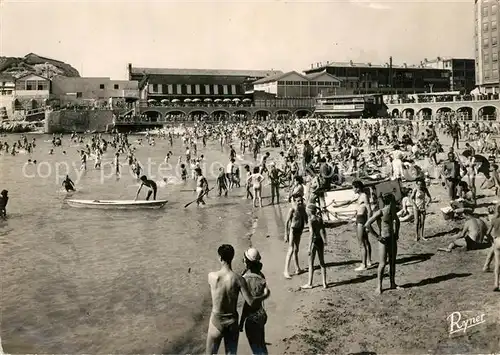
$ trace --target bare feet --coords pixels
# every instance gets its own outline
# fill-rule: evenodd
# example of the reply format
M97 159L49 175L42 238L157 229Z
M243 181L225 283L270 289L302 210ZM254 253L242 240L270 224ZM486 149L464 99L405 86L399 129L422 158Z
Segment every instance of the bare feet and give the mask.
M395 284L393 285L392 286L391 284L390 289L400 290L404 289L403 288Z
M294 275L300 275L304 273L305 271L301 269L297 269L299 270L295 271Z
M489 267L485 267L481 270L486 273L491 271Z
M308 284L301 286L301 289L312 289L313 288L312 285Z
M451 252L451 250L447 248L439 248L436 250L446 252Z
M497 287L492 291L496 292L500 292L500 287Z
M368 269L363 265L361 265L354 270L356 271L364 271Z
M328 288L328 284L323 284L323 288L326 289Z
M383 293L381 292L383 292L381 288L377 287L375 291L377 295L378 293L379 295Z
M283 273L285 274L283 274L286 280L287 279L291 279L292 278L289 273L285 272Z

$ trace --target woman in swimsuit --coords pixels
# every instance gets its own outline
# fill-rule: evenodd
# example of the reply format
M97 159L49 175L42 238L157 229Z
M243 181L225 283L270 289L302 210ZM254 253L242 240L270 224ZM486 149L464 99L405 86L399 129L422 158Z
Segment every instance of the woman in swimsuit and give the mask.
M262 183L264 179L264 177L260 172L260 168L258 167L254 167L253 172L253 174L248 178L247 183L251 183L252 187L253 187L254 195L253 203L254 207L257 207L257 202L259 202L259 206L262 207Z
M390 289L399 289L399 288L395 281L397 246L397 241L399 238L399 234L400 222L396 212L395 199L393 194L387 193L382 196L383 206L381 209L374 213L372 217L365 223L365 228L370 228L375 235L379 242L379 255L378 278L378 282L377 293L381 294L383 290L382 284L387 258L389 262ZM374 232L371 226L375 221L381 221L381 226L380 235Z
M267 314L264 307L263 301L257 301L251 307L246 301L243 307L239 328L241 333L244 329L251 349L253 354L260 355L267 355L268 353L265 338L265 325L267 322ZM251 248L244 253L244 261L246 268L242 276L245 280L252 296L255 297L263 296L267 284L265 277L261 271L262 269L261 256L257 249Z
M426 207L431 203L432 198L425 184L425 180L417 180L416 188L413 191L411 198L411 202L413 206L414 216L416 228L416 240L419 241L421 237L423 240L427 240L424 235L425 222L426 216ZM427 196L429 199L427 202Z
M320 267L321 268L323 287L326 289L328 285L326 281L326 266L324 260L324 247L327 245L326 232L320 210L314 203L307 206L307 211L309 215L308 221L309 223L310 240L309 251L309 264L308 273L309 271L308 283L300 287L303 289L309 289L313 288L312 284L314 271L314 263L316 255L318 256Z

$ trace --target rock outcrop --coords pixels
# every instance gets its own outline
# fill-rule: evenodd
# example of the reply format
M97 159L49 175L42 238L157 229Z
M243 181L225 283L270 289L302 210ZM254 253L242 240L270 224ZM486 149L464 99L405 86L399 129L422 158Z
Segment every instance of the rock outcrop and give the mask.
M75 68L68 64L54 59L43 57L33 53L30 53L21 58L13 57L0 57L0 74L3 73L18 77L28 73L35 73L50 78L56 75L61 75L69 77L80 77L79 73Z

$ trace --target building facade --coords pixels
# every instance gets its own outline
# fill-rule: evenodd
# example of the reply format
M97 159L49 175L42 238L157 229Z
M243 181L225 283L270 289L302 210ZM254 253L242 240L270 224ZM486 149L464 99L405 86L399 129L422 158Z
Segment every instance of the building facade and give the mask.
M500 31L498 24L500 20L500 14L498 9L499 5L498 1L484 0L475 0L475 45L476 67L476 84L481 92L494 94L500 92L500 78L499 74L500 64L499 60L500 52L500 47L499 43Z
M441 91L450 91L450 71L445 69L426 68L422 66L394 65L387 63L384 65L377 65L370 63L355 63L351 61L346 63L336 62L328 62L325 64L318 64L304 71L307 75L324 71L342 81L342 86L348 90L352 90L354 94L368 94L372 93L393 94L402 94L419 93Z
M138 81L118 80L113 80L106 77L100 78L56 76L52 78L52 99L58 100L61 105L70 104L76 104L81 105L99 103L103 104L116 103L121 100L125 102L134 101L139 99Z
M330 95L343 93L340 80L325 72L326 71L305 75L301 74L295 71L284 73L266 77L258 80L253 83L254 92L262 91L273 95L279 98L309 98L321 95Z
M438 57L435 59L429 60L425 59L421 62L421 66L428 68L447 70L450 72L450 91L459 91L464 94L469 93L476 87L476 74L475 61L474 59L458 58L448 58Z
M269 70L220 70L198 69L173 69L151 68L135 68L130 63L128 67L129 75L129 80L135 80L139 81L139 86L141 99L162 101L160 100L201 100L232 99L244 99L253 88L253 82L259 79L269 76L278 74L283 72Z

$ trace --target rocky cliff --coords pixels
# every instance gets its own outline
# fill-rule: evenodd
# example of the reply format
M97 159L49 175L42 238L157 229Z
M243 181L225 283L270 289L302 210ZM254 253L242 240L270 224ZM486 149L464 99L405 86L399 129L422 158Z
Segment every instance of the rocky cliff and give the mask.
M25 56L20 58L14 57L0 57L0 74L7 74L18 77L28 73L35 73L50 78L56 75L61 75L69 77L80 77L79 73L75 68L68 64L57 60L40 56L33 53L30 53Z

